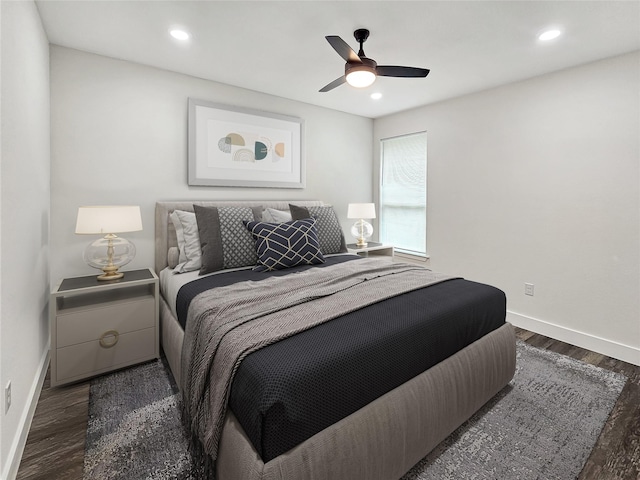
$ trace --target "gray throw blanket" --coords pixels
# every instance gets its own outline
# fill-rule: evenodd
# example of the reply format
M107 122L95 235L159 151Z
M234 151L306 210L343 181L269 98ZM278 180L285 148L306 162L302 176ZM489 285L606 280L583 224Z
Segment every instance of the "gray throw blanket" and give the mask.
M274 277L257 282L248 281L203 292L192 300L188 314L182 352L182 383L184 421L199 444L196 451L209 458L201 460L211 468L216 458L233 377L242 359L252 352L272 343L340 316L391 297L455 277L438 274L420 266L382 261L378 259L364 259L340 264L328 268L312 269L280 277Z

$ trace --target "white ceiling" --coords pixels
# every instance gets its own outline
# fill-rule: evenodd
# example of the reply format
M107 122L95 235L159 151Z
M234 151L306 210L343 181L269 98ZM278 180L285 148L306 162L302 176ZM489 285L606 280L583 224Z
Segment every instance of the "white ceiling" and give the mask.
M39 0L37 4L50 43L183 73L338 110L373 118L604 58L640 49L640 1L241 1L73 1ZM356 89L345 84L327 93L318 93L319 89L344 73L344 62L325 40L325 35L339 35L357 51L353 30L366 27L372 32L364 47L366 54L382 65L405 65L432 69L427 78L413 79L380 77L370 88ZM540 31L554 25L563 31L562 37L544 44L536 39ZM188 42L179 42L168 36L171 26L182 26L193 35ZM376 101L369 98L372 92L382 92L383 98Z

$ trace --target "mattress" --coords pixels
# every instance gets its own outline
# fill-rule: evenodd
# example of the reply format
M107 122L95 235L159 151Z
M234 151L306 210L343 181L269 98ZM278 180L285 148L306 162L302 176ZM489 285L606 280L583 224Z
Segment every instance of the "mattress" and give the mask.
M205 275L200 275L198 270L186 272L179 274L175 274L173 270L167 267L162 270L159 275L160 291L165 300L169 306L173 316L177 318L176 301L178 293L182 287L197 280L216 275L220 275L243 270L251 270L251 267L244 267L213 272ZM184 329L184 324L181 325Z
M504 324L506 305L504 293L493 287L461 279L454 279L380 302L313 328L252 353L241 363L232 385L229 406L264 463L273 459L466 347ZM260 281L272 275L285 276L311 267L298 267L266 274L245 269L221 272L205 277L161 274L163 293L178 319L184 323L191 299L201 291L248 280ZM329 257L321 269L346 261L357 261L359 257L347 255Z

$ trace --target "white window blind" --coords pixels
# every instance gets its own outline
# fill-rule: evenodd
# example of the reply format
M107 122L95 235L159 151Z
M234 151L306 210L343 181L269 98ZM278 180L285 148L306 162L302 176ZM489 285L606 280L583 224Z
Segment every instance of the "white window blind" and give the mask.
M400 252L424 256L426 255L426 211L427 153L427 139L426 132L413 134L381 140L380 209L380 239L382 243L394 245L395 249Z

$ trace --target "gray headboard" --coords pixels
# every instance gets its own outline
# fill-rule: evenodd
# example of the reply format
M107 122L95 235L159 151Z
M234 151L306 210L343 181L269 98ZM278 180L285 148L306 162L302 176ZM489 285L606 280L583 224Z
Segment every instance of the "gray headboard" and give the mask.
M321 201L316 200L266 201L199 201L177 201L157 202L155 212L155 270L158 273L168 265L167 260L168 248L177 246L177 240L174 227L171 221L169 221L169 216L175 209L185 211L194 212L193 205L212 206L220 207L227 206L239 206L252 207L261 206L265 208L272 208L280 210L288 210L290 203L295 205L306 206L321 206L325 204Z

